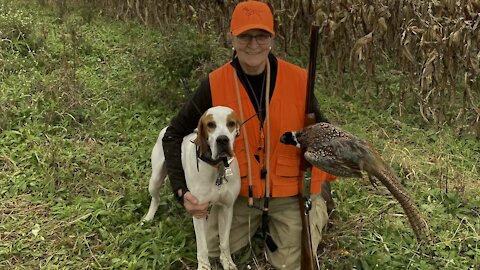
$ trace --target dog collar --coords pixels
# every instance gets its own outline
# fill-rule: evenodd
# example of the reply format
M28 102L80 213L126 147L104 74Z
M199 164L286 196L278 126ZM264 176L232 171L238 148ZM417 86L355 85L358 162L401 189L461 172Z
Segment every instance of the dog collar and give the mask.
M220 188L220 186L224 183L228 182L227 176L228 177L234 174L233 173L230 167L230 165L234 159L234 156L229 159L226 157L221 157L217 159L212 159L211 155L211 149L209 148L207 152L206 152L202 155L200 155L198 146L196 149L197 163L197 170L199 170L199 167L198 160L201 160L210 165L218 168L218 174L216 180L216 186Z
M232 163L228 161L227 157L221 157L216 159L212 159L212 155L210 147L203 155L200 155L198 146L196 150L197 162L197 169L198 167L198 159L199 159L210 165L214 167L216 167L222 162L225 167L229 167L229 164Z

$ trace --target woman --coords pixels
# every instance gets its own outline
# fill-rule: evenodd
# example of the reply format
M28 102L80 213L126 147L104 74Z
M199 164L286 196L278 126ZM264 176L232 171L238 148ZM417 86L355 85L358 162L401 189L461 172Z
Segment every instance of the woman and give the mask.
M271 52L275 36L272 11L265 3L254 1L240 2L233 12L230 26L234 56L231 61L209 74L190 99L172 121L165 135L163 142L172 189L188 213L198 218L206 216L208 212L208 204L199 205L187 189L181 164L180 146L184 136L192 132L202 113L212 106L222 105L232 107L244 122L240 135L235 142L235 154L239 162L242 179L240 196L235 204L230 243L232 252L237 251L248 244L250 238L258 228L262 227L267 246L267 258L274 267L286 269L300 269L300 251L301 223L297 197L303 176L300 167L301 153L297 148L280 144L279 139L283 132L303 128L305 113L306 83L307 74L305 70L275 57ZM313 246L315 250L321 240L321 231L328 218L324 199L319 195L321 182L335 179L320 170L313 169L312 174L312 193L313 205L310 215ZM209 239L210 256L218 256L218 237ZM317 100L312 98L317 121L327 121L319 111ZM219 224L209 224L209 230L216 230ZM217 215L217 210L214 206L208 215ZM212 223L217 219L211 217L208 223Z

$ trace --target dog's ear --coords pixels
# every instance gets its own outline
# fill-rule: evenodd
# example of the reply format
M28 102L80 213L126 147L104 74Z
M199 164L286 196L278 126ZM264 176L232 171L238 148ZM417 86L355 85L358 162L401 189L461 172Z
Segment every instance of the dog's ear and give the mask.
M232 110L230 117L231 119L235 121L236 124L234 132L235 137L238 137L240 134L241 123L239 118L235 112L235 111Z
M199 121L197 128L197 136L194 141L194 142L199 148L199 154L200 156L204 154L204 153L208 151L208 137L207 130L205 126L205 124L202 118L203 118L203 115Z
M237 123L235 130L235 137L238 137L240 135L240 131L241 125L240 121L237 119L236 123Z

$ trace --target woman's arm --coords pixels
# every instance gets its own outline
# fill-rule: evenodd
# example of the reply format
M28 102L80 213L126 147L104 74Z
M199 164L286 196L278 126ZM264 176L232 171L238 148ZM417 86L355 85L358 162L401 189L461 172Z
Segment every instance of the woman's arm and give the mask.
M184 171L182 166L181 155L181 145L184 137L193 132L196 127L201 116L206 110L212 106L212 99L210 89L209 79L207 78L202 80L199 86L190 98L172 120L162 140L166 164L172 190L177 198L183 206L183 196L188 190L186 184Z

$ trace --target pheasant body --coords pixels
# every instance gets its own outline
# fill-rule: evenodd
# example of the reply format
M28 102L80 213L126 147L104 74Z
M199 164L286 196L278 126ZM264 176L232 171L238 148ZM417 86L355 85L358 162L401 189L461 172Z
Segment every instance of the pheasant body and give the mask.
M305 151L304 156L307 161L314 166L326 172L339 177L362 177L362 171L366 172L369 176L377 179L385 186L402 207L411 225L417 239L421 240L422 236L428 235L428 231L427 224L420 215L413 201L405 189L398 180L390 166L384 162L380 156L369 144L357 137L331 124L325 123L319 123L306 127L301 130L284 134L281 139L282 142L288 144L295 144L300 147Z

